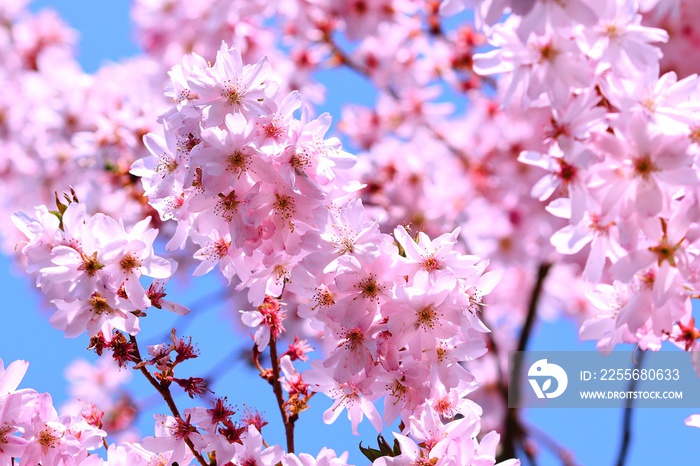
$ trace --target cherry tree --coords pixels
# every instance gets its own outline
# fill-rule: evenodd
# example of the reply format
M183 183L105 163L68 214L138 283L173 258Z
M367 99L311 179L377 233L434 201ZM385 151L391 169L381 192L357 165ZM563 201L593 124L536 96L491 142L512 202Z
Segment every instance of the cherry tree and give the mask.
M0 363L0 456L6 464L79 465L346 465L349 455L325 448L315 455L295 448L295 424L313 402L328 406L321 419L328 424L345 414L355 435L361 422L394 434L360 450L375 465L516 465L537 460L530 446L536 439L516 409L508 409L508 389L522 383L519 370L508 379L507 353L527 350L534 321L547 313L576 321L582 338L606 352L625 342L653 352L670 343L683 349L700 366L692 301L700 284L698 238L698 159L700 96L691 58L696 56L693 4L679 0L512 1L498 0L333 0L176 2L135 0L132 11L144 54L87 75L73 56L74 34L53 13L30 14L22 0L0 1L2 59L0 102L0 208L12 222L0 222L2 245L35 282L50 311L49 323L68 338L85 338L98 363L74 362L73 406L57 412L50 395L19 387L27 362ZM239 308L230 318L251 337L246 354L267 386L280 416L269 420L253 409L241 412L196 369L196 341L174 329L164 341L150 346L138 341L142 326L158 325L159 310L187 315L186 305L166 299L174 277L220 274L223 291ZM377 91L372 106L353 101L352 89L340 116L320 113L326 94L319 70L349 70ZM118 395L123 380L143 376L164 403L152 436L139 435L132 425L138 409L130 395ZM286 436L281 446L265 439L267 422L280 422ZM184 410L173 395L181 392L202 402ZM333 117L344 141L334 135ZM694 414L685 423L700 426Z

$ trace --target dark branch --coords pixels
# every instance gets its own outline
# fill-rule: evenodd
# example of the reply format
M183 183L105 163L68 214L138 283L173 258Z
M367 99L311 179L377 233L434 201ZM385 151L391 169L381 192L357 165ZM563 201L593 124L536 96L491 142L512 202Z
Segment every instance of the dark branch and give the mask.
M149 382L158 392L165 401L174 417L182 419L178 408L168 387L157 380L148 370L144 364L139 369ZM189 438L185 437L185 442L190 450L198 461L203 466L209 466L207 462L194 446L192 442ZM134 354L137 364L143 362L139 350L137 341L135 336L130 335L130 340L134 347Z
M287 449L288 453L294 453L294 425L297 417L294 415L290 416L287 410L284 399L282 386L280 380L280 370L277 346L277 341L275 337L271 335L270 340L270 357L272 365L272 370L273 376L271 381L273 389L282 418L285 430Z
M552 264L544 262L539 265L536 280L530 295L527 314L520 333L516 350L520 352L526 351L536 318L538 303L543 289L544 283ZM501 461L516 456L517 445L523 446L525 430L519 418L519 411L515 408L507 408L506 413L502 450L499 456ZM512 378L508 387L510 400L518 401L523 372L521 357L515 357L513 361L513 369L511 373Z
M562 466L576 466L577 463L573 454L570 450L560 444L553 438L543 431L533 425L525 426L528 436L540 443L558 457L561 462Z
M634 409L634 401L631 397L626 399L624 416L623 419L623 435L616 464L618 466L624 466L626 461L632 436L632 421ZM633 371L640 368L643 362L645 351L640 351L636 360L633 365ZM634 391L639 380L631 379L628 387L628 391Z
M179 328L179 332L182 332L191 325L194 318L203 312L210 309L214 304L221 304L228 300L228 287L223 287L212 291L197 299L187 306L191 310L188 314L178 317L174 324L171 327ZM153 340L153 344L161 343L161 342L170 340L171 331L169 330L161 336Z

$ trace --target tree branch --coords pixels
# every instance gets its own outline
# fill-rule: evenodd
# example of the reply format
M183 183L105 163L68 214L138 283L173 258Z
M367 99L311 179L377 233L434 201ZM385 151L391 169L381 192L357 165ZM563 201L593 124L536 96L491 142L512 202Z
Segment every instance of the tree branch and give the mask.
M527 314L521 330L516 349L519 352L526 351L529 342L536 317L538 304L545 280L552 265L551 263L543 262L538 267L536 280L530 295ZM522 446L525 430L519 418L519 409L507 407L501 455L498 456L502 460L515 457L518 443ZM520 389L523 374L521 357L515 357L513 363L512 378L508 384L509 397L517 403L520 397Z
M374 84L381 90L385 91L397 102L401 100L399 93L394 87L388 84L385 86L379 86L372 77L372 73L371 69L352 59L337 43L333 38L330 33L325 33L322 41L331 48L333 56L337 62L351 70L360 76ZM425 119L421 117L421 123L424 128L431 132L433 136L443 144L445 148L458 158L465 166L469 166L469 157L464 151L450 143L444 135Z
M165 401L174 417L182 419L178 408L174 401L171 393L168 387L157 380L143 364L139 369L149 382L158 392ZM195 457L202 466L210 466L207 462L199 452L198 452L189 438L185 437L184 440L186 444ZM130 341L134 346L134 354L137 364L143 362L138 346L138 343L135 336L129 335Z
M572 452L560 444L545 432L533 425L526 425L527 435L540 443L558 457L561 462L562 466L576 466L576 461Z
M296 415L290 416L285 406L283 391L280 380L280 370L277 346L277 341L275 337L271 335L270 340L270 357L272 365L272 381L273 389L282 418L285 430L287 449L288 453L294 453L294 425L297 418Z
M194 318L205 311L211 309L212 305L225 303L229 298L226 286L210 292L188 304L187 307L191 311L187 314L178 316L175 322L171 327L178 328L181 333L191 325ZM171 331L169 330L161 336L152 340L153 344L157 344L169 340Z
M618 466L624 466L626 461L632 436L632 421L634 409L634 401L631 397L626 399L625 407L625 411L623 419L623 434L616 464ZM640 368L643 362L645 351L641 351L633 366L633 371ZM631 379L628 387L628 391L634 391L639 380Z

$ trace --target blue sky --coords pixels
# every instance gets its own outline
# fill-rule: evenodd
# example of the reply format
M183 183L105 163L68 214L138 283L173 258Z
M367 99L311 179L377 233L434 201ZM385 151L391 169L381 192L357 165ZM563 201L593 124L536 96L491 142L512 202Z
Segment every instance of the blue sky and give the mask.
M4 316L0 329L0 356L6 364L16 359L30 360L30 369L22 385L51 393L58 406L66 399L63 371L67 363L76 357L90 358L85 337L69 340L49 325L47 310L43 309L31 283L17 272L11 273L12 265L8 258L0 257L0 283L5 297ZM124 0L42 0L34 2L32 8L53 7L81 36L78 48L79 59L86 70L93 71L102 64L138 53L128 16L128 3ZM570 449L580 464L596 466L614 464L620 439L623 411L611 409L573 409L561 410L531 409L525 412L526 419ZM219 318L222 313L236 312L220 302L199 311L205 315L194 319L187 333L195 336L202 355L195 365L205 373L213 367L225 367L225 372L214 388L217 394L226 394L233 403L254 406L266 412L271 425L279 424L276 409L270 402L273 394L254 372L245 370L241 362L222 362L232 348L220 348L220 341L230 342L232 325L222 325ZM628 465L686 464L693 445L700 440L700 430L683 426L683 420L695 410L665 409L641 409L635 411L634 434ZM303 414L298 425L298 450L316 453L324 444L339 451L350 450L352 459L359 465L365 464L357 449L358 442L374 443L372 427L361 429L361 437L353 437L343 417L333 426L325 426L319 421L321 414L331 403L327 398L315 397L312 401L312 411ZM579 343L573 323L572 322L540 323L536 326L531 349L544 350L581 350L594 348L591 343ZM320 110L330 112L337 120L343 101L343 89L352 88L355 100L363 85L348 72L330 79L327 71L322 78L328 86L329 103ZM222 286L215 277L206 277L185 287L187 291L175 296L185 305ZM173 316L165 316L156 330L145 319L142 340L147 341L160 335L176 322ZM136 390L140 399L150 399L149 388L135 374ZM139 422L146 435L152 431L152 418L146 414ZM560 464L543 451L540 466ZM247 336L238 335L232 346L249 347ZM282 442L281 432L269 426L272 441ZM178 402L188 403L187 397L179 397Z

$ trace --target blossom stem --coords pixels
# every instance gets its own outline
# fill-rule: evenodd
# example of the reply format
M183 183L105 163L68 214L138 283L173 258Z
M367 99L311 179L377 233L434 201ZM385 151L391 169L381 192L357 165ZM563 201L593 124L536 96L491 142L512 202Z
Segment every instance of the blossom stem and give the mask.
M157 380L153 376L143 364L139 369L153 387L157 390L168 406L174 417L182 419L178 408L173 398L168 386L165 385ZM210 466L204 458L196 449L190 439L185 436L184 440L186 444L195 457L202 466ZM136 364L143 362L139 350L137 341L135 336L130 335L130 341L134 346L134 355Z
M269 347L270 347L270 356L273 374L272 381L273 389L282 418L285 430L287 449L288 453L294 453L294 425L299 415L289 415L285 407L285 403L284 399L282 386L280 380L280 370L277 346L277 340L274 335L271 335Z

